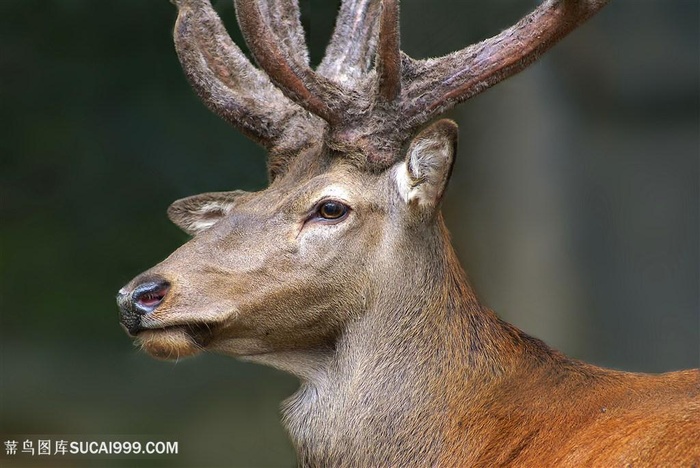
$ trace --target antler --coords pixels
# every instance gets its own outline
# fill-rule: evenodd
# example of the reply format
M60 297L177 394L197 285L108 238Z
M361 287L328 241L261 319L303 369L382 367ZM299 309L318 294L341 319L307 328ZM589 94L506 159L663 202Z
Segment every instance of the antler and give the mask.
M415 60L399 51L397 0L384 0L376 63L378 78L378 93L374 102L386 102L391 105L373 107L373 115L367 117L366 121L376 134L376 138L369 138L361 131L357 146L366 151L369 165L384 167L400 154L398 148L424 124L438 115L524 69L558 41L601 9L610 0L547 0L515 25L490 39L437 59ZM343 136L353 133L343 129Z
M357 88L359 83L366 79L366 75L371 69L376 49L379 14L381 2L376 0L344 0L340 8L334 31L326 50L325 55L317 71L322 75L342 85L352 88Z
M378 77L377 90L377 98L385 102L391 102L397 99L401 90L401 57L399 33L399 21L398 0L384 0L381 17L379 36L379 41L376 60L376 65Z
M524 69L533 62L544 52L607 4L609 0L547 0L512 27L491 38L440 58L411 62L409 74L413 76L409 89L403 97L407 104L404 108L409 127L419 126L445 111Z
M275 30L279 30L277 18L273 16L269 19L273 24L269 25L255 0L234 0L241 30L248 45L257 62L266 72L272 81L290 98L313 114L318 115L332 125L339 123L342 118L343 109L350 105L339 87L324 77L313 72L307 63L301 61L295 51L281 48L285 45L284 38L278 37ZM284 1L287 5L287 14L298 16L298 6ZM265 5L268 1L262 1L260 5Z
M218 17L207 0L174 0L180 10L175 34L176 48L188 78L199 95L213 111L271 150L272 155L290 155L297 149L324 141L332 150L364 157L369 168L385 168L400 156L400 147L424 124L441 113L525 68L545 51L607 4L608 0L547 0L514 26L491 38L440 58L415 61L400 51L398 0L344 0L324 59L316 72L309 67L308 54L300 21L298 4L292 0L234 0L241 31L256 61L265 73L254 67L227 35ZM329 124L324 125L315 115Z
M187 78L199 96L212 111L241 130L244 134L271 150L290 145L290 135L298 135L293 139L300 143L318 128L318 122L285 97L270 81L264 73L252 66L240 49L233 43L216 13L207 0L174 0L179 12L174 33L176 49Z

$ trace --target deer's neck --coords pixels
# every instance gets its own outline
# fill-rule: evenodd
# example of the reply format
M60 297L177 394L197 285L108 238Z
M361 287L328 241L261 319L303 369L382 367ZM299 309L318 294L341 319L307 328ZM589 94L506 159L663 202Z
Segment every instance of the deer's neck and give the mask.
M349 325L333 350L315 351L292 359L306 362L302 388L284 404L284 419L303 465L336 466L344 460L353 460L362 465L388 465L419 460L432 465L428 454L437 453L449 420L434 415L454 413L451 407L454 398L469 399L472 392L480 392L517 365L517 356L529 351L519 332L482 308L472 291L446 237L439 236L433 248L445 253L429 263L408 262L396 266L395 274L404 276L399 288L384 274L368 300L368 308L360 318ZM533 352L549 352L544 348Z

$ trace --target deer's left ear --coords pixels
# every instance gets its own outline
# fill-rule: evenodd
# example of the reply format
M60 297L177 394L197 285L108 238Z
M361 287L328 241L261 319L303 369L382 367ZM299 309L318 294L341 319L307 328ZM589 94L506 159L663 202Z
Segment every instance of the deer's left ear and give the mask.
M419 133L410 144L405 162L397 166L395 170L395 177L399 193L407 204L430 209L438 205L444 192L452 170L457 146L458 130L457 124L451 120L444 119L436 122Z
M229 192L214 192L201 194L188 197L178 200L171 204L167 212L169 218L175 224L187 233L193 235L206 230L232 211L236 199L247 192L237 190Z

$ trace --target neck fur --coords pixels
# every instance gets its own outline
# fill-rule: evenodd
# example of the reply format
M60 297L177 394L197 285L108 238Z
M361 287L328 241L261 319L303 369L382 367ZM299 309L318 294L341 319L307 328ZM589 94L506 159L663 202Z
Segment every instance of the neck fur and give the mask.
M402 274L403 286L400 291L388 284L378 284L368 299L366 311L346 329L333 348L293 352L255 359L298 375L302 381L301 389L283 404L284 422L296 447L301 465L318 466L337 466L351 459L360 466L401 464L419 460L428 465L438 462L424 458L429 453L439 453L434 448L442 443L441 436L449 423L445 418L436 418L435 414L449 414L454 391L449 382L458 381L462 392L474 391L496 380L514 366L513 349L520 348L525 352L530 338L501 321L491 312L482 308L472 290L449 242L447 234L430 237L439 243L428 247L436 255L432 262L419 263L421 255L406 264L392 266L398 274Z

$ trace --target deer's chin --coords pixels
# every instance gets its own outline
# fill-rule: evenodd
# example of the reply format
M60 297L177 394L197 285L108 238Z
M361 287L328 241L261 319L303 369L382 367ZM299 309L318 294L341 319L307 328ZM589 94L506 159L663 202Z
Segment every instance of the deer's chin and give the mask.
M165 360L175 360L194 355L202 351L202 347L185 327L176 326L161 329L145 330L139 333L137 337L137 342L141 348L154 358Z

